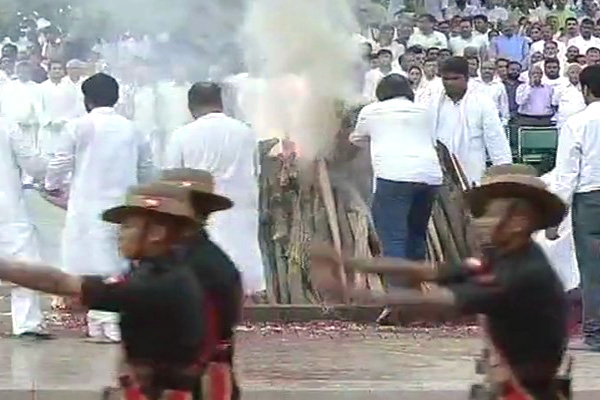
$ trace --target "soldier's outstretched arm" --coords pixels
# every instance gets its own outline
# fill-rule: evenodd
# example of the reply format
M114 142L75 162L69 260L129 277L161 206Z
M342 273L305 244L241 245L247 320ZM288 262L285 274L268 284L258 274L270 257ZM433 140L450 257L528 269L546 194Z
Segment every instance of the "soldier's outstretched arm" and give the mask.
M34 290L51 294L62 296L80 296L82 289L82 278L65 273L56 268L41 264L18 261L5 258L0 258L0 280L9 281L17 285Z

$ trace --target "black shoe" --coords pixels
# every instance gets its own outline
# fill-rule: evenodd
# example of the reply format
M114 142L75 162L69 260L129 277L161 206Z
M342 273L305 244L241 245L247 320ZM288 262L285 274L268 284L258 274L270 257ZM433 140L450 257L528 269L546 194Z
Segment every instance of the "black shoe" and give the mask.
M53 335L45 332L25 332L17 336L17 338L22 339L34 341L44 341L56 339Z

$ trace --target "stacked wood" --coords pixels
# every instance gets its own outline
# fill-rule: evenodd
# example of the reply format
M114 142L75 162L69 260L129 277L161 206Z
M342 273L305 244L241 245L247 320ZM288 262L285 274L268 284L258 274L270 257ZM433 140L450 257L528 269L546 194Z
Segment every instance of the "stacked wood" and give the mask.
M261 208L260 241L266 266L267 294L270 303L289 304L319 303L319 296L312 288L308 273L309 261L309 248L312 240L332 243L337 250L346 254L359 257L370 257L378 248L369 210L356 189L342 181L332 181L330 173L330 163L323 158L305 165L297 157L292 145L284 144L282 153L274 156L268 154L267 149L275 143L265 143L265 147L261 152L260 196ZM381 285L379 277L360 276L356 277L358 286L380 289Z
M455 156L449 152L443 144L438 142L437 146L438 154L444 177L438 198L434 205L428 231L428 258L439 265L458 265L462 259L473 255L476 247L476 242L471 225L471 217L464 199L464 193L470 186Z
M348 135L355 122L359 108L345 114L333 153L310 163L298 159L293 143L285 142L281 144L282 151L274 156L270 150L277 144L277 140L263 142L260 151L260 242L266 269L267 295L269 302L281 304L319 303L319 295L312 288L308 272L309 262L308 251L312 240L328 242L345 255L360 257L369 257L380 254L380 247L375 232L368 204L372 177L368 149L359 150L348 143ZM431 261L445 265L459 265L461 260L473 254L474 242L470 227L470 215L466 210L463 194L469 186L455 157L451 155L443 145L439 144L438 151L444 174L444 182L438 199L434 205L428 231L428 257ZM378 276L359 276L354 278L359 286L377 289L382 289L382 282Z

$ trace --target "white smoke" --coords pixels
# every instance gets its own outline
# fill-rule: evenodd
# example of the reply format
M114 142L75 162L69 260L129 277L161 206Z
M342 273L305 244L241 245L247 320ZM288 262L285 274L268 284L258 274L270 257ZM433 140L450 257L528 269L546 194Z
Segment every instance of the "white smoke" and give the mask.
M243 31L245 57L251 77L255 77L252 92L244 106L251 122L262 138L276 137L289 139L297 145L303 158L312 159L320 156L328 150L339 127L338 104L353 96L356 82L355 68L359 59L359 49L352 37L357 27L350 0L254 0L248 8Z

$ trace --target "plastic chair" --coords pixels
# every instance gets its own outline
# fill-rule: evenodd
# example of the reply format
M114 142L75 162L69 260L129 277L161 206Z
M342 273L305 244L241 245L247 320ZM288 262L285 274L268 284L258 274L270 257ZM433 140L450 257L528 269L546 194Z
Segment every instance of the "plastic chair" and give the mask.
M518 157L521 162L529 164L540 164L546 158L555 156L558 143L558 131L556 127L520 127L518 131Z

